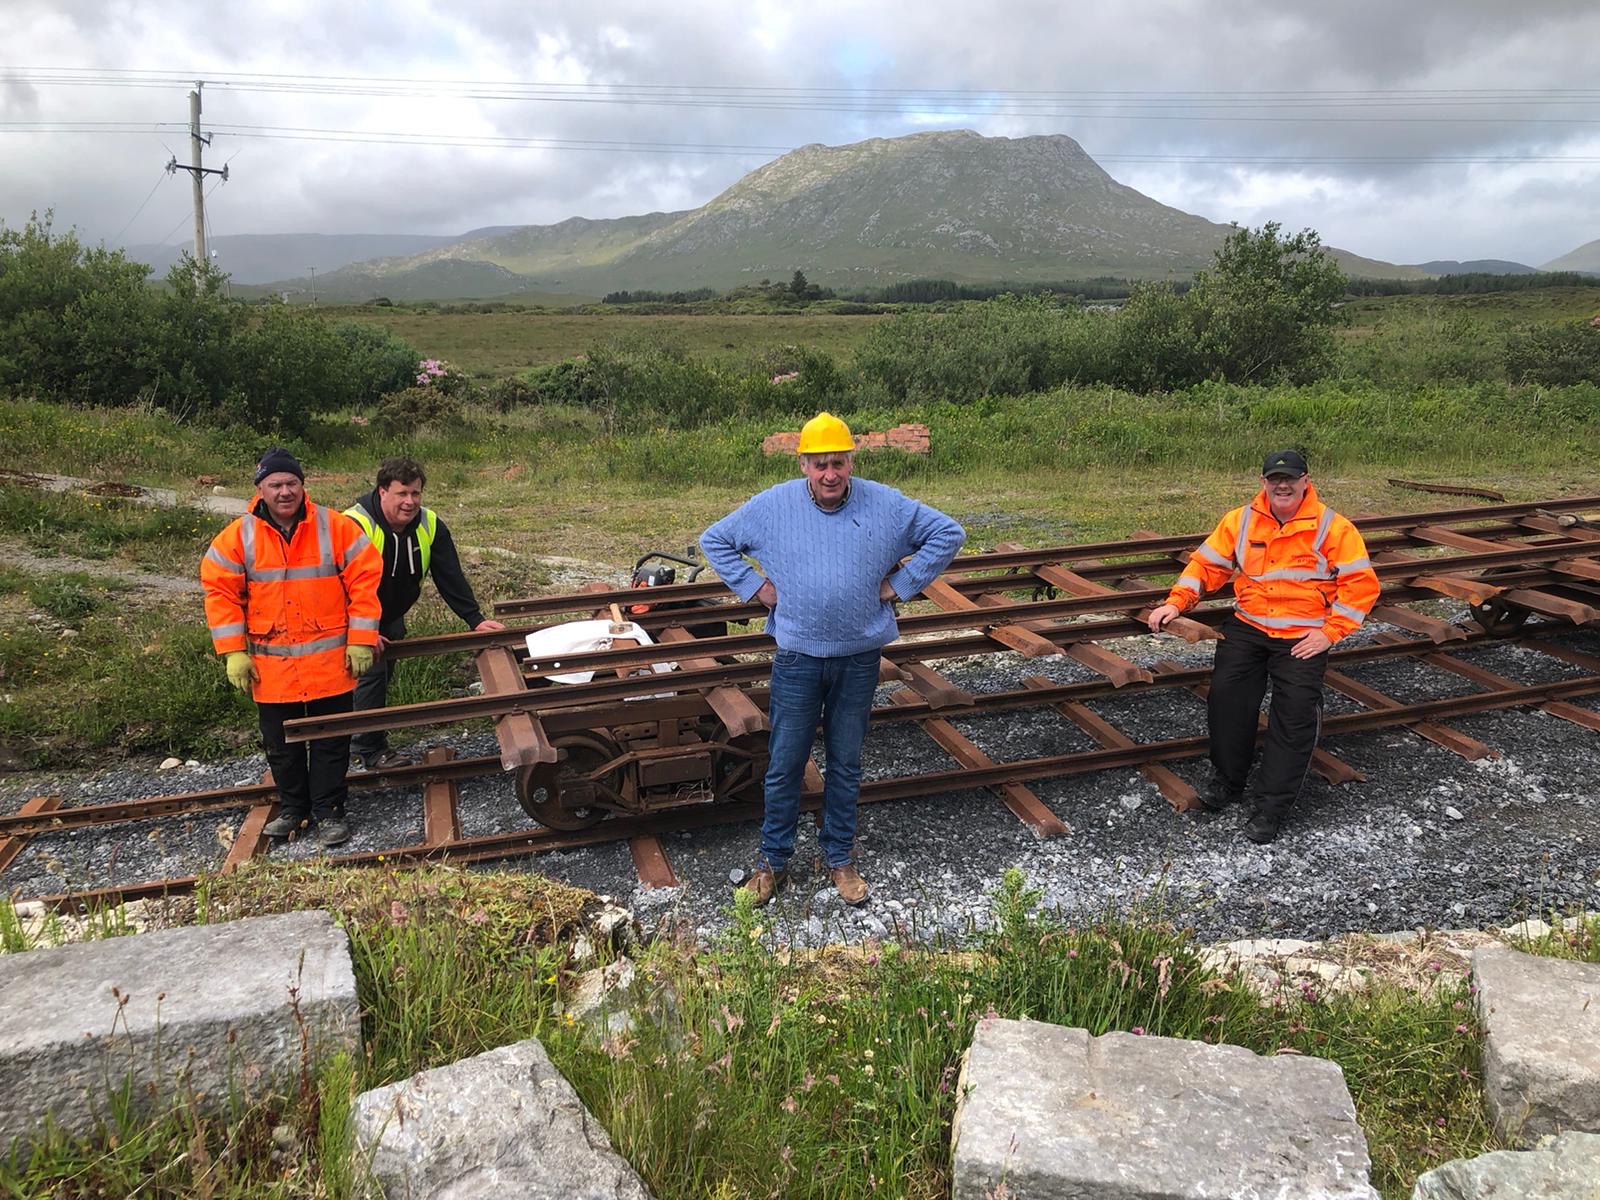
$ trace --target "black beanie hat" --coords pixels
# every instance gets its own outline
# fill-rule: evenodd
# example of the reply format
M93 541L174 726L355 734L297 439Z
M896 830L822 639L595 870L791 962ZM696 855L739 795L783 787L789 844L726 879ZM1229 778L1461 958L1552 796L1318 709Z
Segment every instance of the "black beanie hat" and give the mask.
M282 472L290 473L304 481L304 471L298 459L287 449L280 447L274 447L265 452L258 464L253 483L258 485L269 475Z

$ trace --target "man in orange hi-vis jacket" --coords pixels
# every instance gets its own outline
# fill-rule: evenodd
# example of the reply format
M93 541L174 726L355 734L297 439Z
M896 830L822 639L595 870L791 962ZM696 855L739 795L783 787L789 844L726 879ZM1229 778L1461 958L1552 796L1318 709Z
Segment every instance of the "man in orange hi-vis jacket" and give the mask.
M1190 560L1164 603L1152 611L1147 622L1153 633L1208 594L1233 581L1236 609L1222 625L1208 701L1210 757L1216 772L1202 803L1214 812L1242 799L1254 752L1261 703L1270 677L1272 699L1262 760L1256 779L1256 804L1244 834L1259 845L1272 842L1302 786L1320 732L1323 681L1329 647L1362 624L1381 591L1362 538L1351 522L1323 504L1311 483L1303 454L1287 449L1268 455L1262 468L1261 490L1250 504L1228 512Z
M257 702L259 724L280 801L280 813L263 830L270 837L287 837L311 821L320 844L332 847L351 835L344 814L349 735L289 744L283 726L289 718L351 712L355 680L373 664L379 633L381 559L362 529L344 513L313 503L305 494L303 469L291 452L277 447L262 456L255 475L257 499L250 512L234 520L215 537L199 567L207 618L216 652L225 658L229 682Z

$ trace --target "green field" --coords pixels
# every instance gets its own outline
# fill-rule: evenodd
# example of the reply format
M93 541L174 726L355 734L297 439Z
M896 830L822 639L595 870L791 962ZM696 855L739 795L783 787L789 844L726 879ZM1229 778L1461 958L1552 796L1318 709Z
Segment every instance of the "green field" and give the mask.
M794 315L583 315L541 312L441 313L394 309L330 307L324 310L331 316L383 326L414 345L424 357L441 358L475 374L504 375L583 354L598 345L618 339L641 337L670 340L697 356L749 355L789 345L803 345L835 355L849 355L882 316Z

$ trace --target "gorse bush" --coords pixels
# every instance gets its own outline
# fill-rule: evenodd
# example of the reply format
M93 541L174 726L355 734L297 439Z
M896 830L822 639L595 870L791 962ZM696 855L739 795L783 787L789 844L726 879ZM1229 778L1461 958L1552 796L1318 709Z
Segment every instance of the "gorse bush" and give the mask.
M162 408L183 420L199 418L242 423L263 434L304 435L317 412L374 404L381 395L411 382L419 355L395 335L368 325L326 321L314 314L274 305L254 308L230 302L223 294L225 276L186 257L169 272L164 291L145 285L146 268L116 252L82 247L72 233L54 236L47 217L30 219L21 231L0 226L0 387L52 401L120 407L138 404Z

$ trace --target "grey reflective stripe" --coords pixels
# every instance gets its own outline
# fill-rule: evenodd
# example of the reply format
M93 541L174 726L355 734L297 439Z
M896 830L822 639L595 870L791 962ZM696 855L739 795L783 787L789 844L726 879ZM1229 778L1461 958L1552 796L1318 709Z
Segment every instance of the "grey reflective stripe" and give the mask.
M219 625L214 625L209 627L211 635L215 640L233 636L243 636L246 632L246 624L241 622Z
M367 547L373 543L364 532L342 554L339 561L339 567L341 571Z
M1235 560L1226 557L1203 542L1195 553L1215 565L1226 568L1232 568Z
M1345 563L1335 564L1335 570L1341 573L1372 569L1372 565L1369 557L1363 556Z
M255 582L280 582L337 576L341 572L331 561L321 565L284 568L259 569L251 572L248 577Z
M1328 563L1322 549L1334 516L1334 510L1325 506L1317 528L1312 547L1317 560L1318 569L1324 573L1328 572Z
M243 564L227 557L213 546L208 549L205 559L231 573L238 574L245 574L245 568Z
M1245 506L1241 511L1239 531L1237 536L1234 556L1236 561L1242 569L1244 563L1249 529L1251 522L1252 512L1249 506Z
M331 534L330 513L326 507L317 506L317 530L320 546L320 566L336 570Z
M1323 617L1306 618L1292 617L1273 617L1254 614L1239 606L1237 611L1243 617L1258 625L1269 628L1322 628L1325 622Z
M1332 610L1352 620L1358 626L1364 624L1366 614L1359 610L1336 601L1331 606Z
M257 518L252 514L247 513L241 520L241 542L244 568L247 579L253 578L253 570L255 563L255 535Z
M300 657L344 647L346 643L346 635L341 634L301 643L276 645L251 642L248 647L252 654L274 657Z
M1175 587L1191 590L1198 595L1203 595L1203 589L1201 583L1197 580L1190 576L1184 575L1178 579Z
M369 630L374 631L378 630L380 623L380 618L368 618L352 616L349 620L349 628L356 630Z
M1248 577L1257 581L1261 581L1281 579L1296 580L1330 580L1334 577L1330 571L1305 568L1283 568Z

